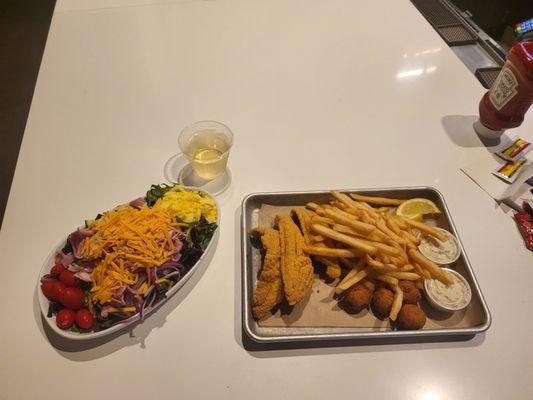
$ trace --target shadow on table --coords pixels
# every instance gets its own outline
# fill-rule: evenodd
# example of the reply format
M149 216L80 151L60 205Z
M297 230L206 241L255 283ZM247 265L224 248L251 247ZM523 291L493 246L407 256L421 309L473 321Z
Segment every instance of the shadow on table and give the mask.
M137 322L107 336L85 341L73 340L61 337L50 328L41 312L36 288L34 292L33 306L35 320L40 331L48 340L58 353L64 357L74 361L88 361L103 357L124 347L138 345L142 348L146 347L145 341L152 330L162 327L165 323L169 314L183 301L200 280L204 274L214 255L218 243L219 233L213 238L215 242L195 272L178 292L147 317L143 323Z
M237 344L255 358L269 358L332 354L357 353L415 350L426 350L442 348L464 348L480 346L485 341L485 333L475 335L437 336L418 338L401 337L385 339L344 340L326 341L322 340L291 343L274 343L264 344L255 342L246 335L242 323L242 277L241 270L242 266L241 251L241 208L237 207L234 215L235 237L234 241L235 261L234 285L235 289L234 306L234 336Z
M484 148L496 146L500 144L500 139L489 139L479 136L474 130L473 125L479 118L478 116L470 115L448 115L441 118L441 123L446 133L452 142L461 147L471 148L475 147L480 148Z
M243 346L253 357L260 358L268 358L301 356L331 354L362 353L396 351L415 350L425 350L449 348L461 348L476 347L482 344L485 339L485 334L457 336L441 336L418 338L363 339L353 340L319 341L312 341L293 343L259 344L253 341L247 337L245 332L242 330Z

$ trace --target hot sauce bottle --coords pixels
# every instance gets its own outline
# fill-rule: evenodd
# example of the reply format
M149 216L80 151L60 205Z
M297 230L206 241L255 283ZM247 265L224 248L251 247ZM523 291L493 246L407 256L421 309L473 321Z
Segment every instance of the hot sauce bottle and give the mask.
M479 135L494 138L501 136L504 130L520 126L524 119L525 114L533 102L533 42L516 42L508 54L506 62L491 88L482 98L479 105L479 120L474 124L474 128Z

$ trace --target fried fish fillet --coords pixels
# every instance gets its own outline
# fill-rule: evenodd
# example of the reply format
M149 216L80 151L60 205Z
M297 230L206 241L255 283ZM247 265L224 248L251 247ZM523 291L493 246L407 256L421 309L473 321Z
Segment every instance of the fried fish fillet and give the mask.
M313 268L310 257L303 252L304 239L298 228L290 216L277 216L276 221L279 229L280 237L281 261L281 274L284 288L285 296L289 305L294 305L302 300L311 287L314 277L313 272Z
M305 245L311 245L312 243L310 228L311 212L304 209L299 208L291 210L291 216L296 216L301 231L304 238Z
M263 317L275 306L281 301L283 297L281 273L280 270L280 236L278 230L267 228L262 231L261 241L266 252L262 269L258 280L256 289L253 294L253 306L252 311L255 318L259 319Z
M291 215L295 215L298 221L300 229L303 235L306 246L307 245L325 246L325 243L316 243L312 240L312 236L310 232L310 227L312 214L310 211L303 209L291 209ZM317 256L315 256L314 259L319 262L320 262L326 266L326 275L332 279L336 279L340 277L342 271L340 266L336 258Z

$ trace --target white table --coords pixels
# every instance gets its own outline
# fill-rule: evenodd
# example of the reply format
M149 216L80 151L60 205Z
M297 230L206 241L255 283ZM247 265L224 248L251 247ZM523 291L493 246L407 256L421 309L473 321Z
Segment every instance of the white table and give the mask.
M139 399L152 398L281 399L343 397L417 399L524 399L533 397L533 323L527 318L532 306L533 256L524 246L512 219L458 169L464 162L485 151L477 139L445 132L454 115L473 116L484 89L408 1L387 2L338 0L231 0L182 2L118 1L98 2L100 9L80 10L64 1L53 19L0 237L2 331L0 335L0 398L93 399L97 397ZM494 323L487 333L467 342L331 348L250 353L243 349L240 336L239 209L243 196L255 191L402 186L430 184L443 192L491 311ZM40 265L52 247L84 219L144 192L151 183L161 182L163 165L175 152L178 129L199 118L224 121L233 129L236 139L230 160L233 188L222 197L221 236L212 262L188 295L171 301L142 325L99 346L76 352L73 346L53 339L54 348L45 335L35 300L35 285ZM527 137L533 127L532 114L516 133Z

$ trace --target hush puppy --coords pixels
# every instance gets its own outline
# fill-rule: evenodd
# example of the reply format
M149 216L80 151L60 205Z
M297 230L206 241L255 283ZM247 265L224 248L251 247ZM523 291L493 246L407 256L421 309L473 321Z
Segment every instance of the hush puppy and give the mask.
M393 302L394 297L394 293L390 290L384 287L380 287L375 291L373 295L372 302L373 309L378 316L378 317L385 318L389 316Z
M403 293L403 304L417 304L420 299L421 299L421 295L419 290L413 281L403 280L399 281L399 286Z
M416 305L412 304L404 304L398 314L396 322L399 329L406 330L416 330L420 329L425 325L426 321L426 316L424 312L421 308Z
M342 301L345 309L350 312L357 313L368 307L372 297L373 291L371 288L361 283L357 283L347 290L347 292Z

